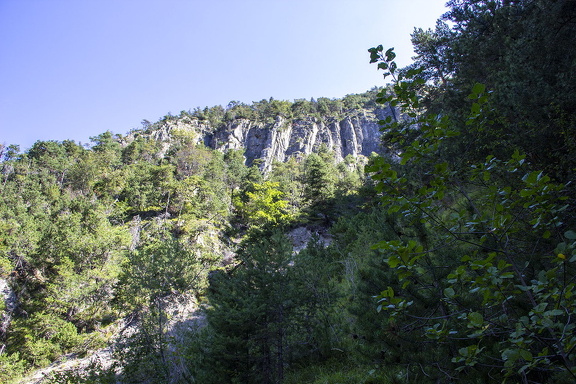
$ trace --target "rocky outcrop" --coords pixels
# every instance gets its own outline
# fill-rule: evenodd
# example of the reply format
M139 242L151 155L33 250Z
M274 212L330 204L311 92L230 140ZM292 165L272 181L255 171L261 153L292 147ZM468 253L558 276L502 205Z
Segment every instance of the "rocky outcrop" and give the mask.
M303 226L294 229L287 233L288 238L291 240L293 247L293 253L297 254L304 249L306 249L310 241L316 237L317 241L325 247L329 246L332 242L332 237L329 233L327 227L320 227L310 228Z
M5 340L5 336L12 319L15 310L17 305L17 298L15 293L10 286L9 282L4 278L0 278L0 299L3 303L2 309L0 312L0 342ZM0 346L0 355L4 347L2 343Z
M249 165L256 159L262 159L261 166L263 171L268 171L274 161L284 162L291 156L307 155L317 150L323 144L335 153L336 161L342 161L348 154L356 157L361 155L368 156L373 152L380 152L380 133L376 117L365 114L360 116L346 117L342 120L325 121L312 117L302 120L287 121L279 116L273 125L264 125L245 120L238 121L216 132L207 143L209 147L220 150L235 149L245 149L245 156Z
M377 120L390 116L396 119L397 113L392 108L373 110L358 110L344 115L340 118L330 117L321 118L313 116L292 120L277 116L274 122L268 123L241 118L224 123L217 127L212 127L204 121L188 117L182 119L176 118L164 121L149 132L150 137L165 143L169 142L171 131L175 129L193 131L196 135L196 140L210 148L225 151L232 149L245 151L246 164L250 165L258 158L261 169L265 172L269 171L274 161L285 162L289 157L306 155L318 150L321 145L326 145L328 149L334 151L337 161L341 161L347 156L369 156L372 152L381 153L380 138L381 134Z

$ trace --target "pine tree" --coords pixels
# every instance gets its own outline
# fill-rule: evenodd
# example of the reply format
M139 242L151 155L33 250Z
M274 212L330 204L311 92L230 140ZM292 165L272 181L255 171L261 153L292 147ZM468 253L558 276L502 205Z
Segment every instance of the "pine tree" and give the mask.
M213 333L210 344L206 368L210 370L210 376L205 379L216 384L221 382L270 384L281 382L290 363L300 359L319 356L330 342L330 328L326 321L331 321L328 312L333 308L327 303L336 298L331 292L326 275L319 266L321 261L317 254L312 253L304 258L292 255L292 247L289 241L283 234L277 232L272 234L255 236L245 244L239 255L240 264L229 271L220 270L212 273L208 295L211 307L208 312L208 322ZM325 263L322 268L325 272L330 270Z

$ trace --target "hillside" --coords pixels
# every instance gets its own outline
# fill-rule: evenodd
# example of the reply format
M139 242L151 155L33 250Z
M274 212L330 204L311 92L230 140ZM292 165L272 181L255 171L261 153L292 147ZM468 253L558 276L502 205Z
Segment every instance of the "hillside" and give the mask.
M13 147L4 148L2 165L0 263L4 301L0 358L0 380L14 380L66 356L84 357L107 346L114 365L99 364L49 375L45 382L64 383L438 383L573 383L576 378L576 158L576 50L576 2L566 1L449 1L450 10L433 30L415 29L412 38L416 54L412 65L398 69L393 48L370 47L367 57L389 82L388 86L338 99L281 101L270 99L248 105L237 102L168 116L123 135L105 132L93 139L90 148L71 142L40 141L23 154Z
M236 254L240 243L254 231L279 225L326 232L326 223L333 221L338 213L320 212L326 198L347 201L352 208L359 201L356 196L364 178L362 168L368 156L379 150L379 131L374 91L361 95L351 95L342 100L299 101L293 102L262 101L251 106L234 105L225 110L219 107L170 116L123 135L105 132L93 139L89 149L73 142L39 141L23 154L12 147L5 148L3 164L2 223L5 234L2 246L2 281L6 305L3 310L4 379L12 378L33 368L41 368L63 356L82 357L116 339L113 359L125 365L121 343L139 343L147 321L155 318L163 325L150 331L165 338L174 337L172 320L163 320L165 303L183 301L175 308L198 307L197 301L203 302L210 271L237 266ZM117 332L129 325L128 339ZM169 317L183 316L180 309ZM321 223L313 215L322 215ZM307 240L299 240L301 249ZM153 307L163 308L158 314Z

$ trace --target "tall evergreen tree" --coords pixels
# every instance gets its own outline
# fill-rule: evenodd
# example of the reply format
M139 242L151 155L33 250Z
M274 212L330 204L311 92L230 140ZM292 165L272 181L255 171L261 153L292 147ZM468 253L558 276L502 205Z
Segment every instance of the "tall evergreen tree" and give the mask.
M327 153L323 156L316 153L311 153L306 159L304 165L304 196L304 200L313 214L321 214L327 219L332 206L335 190L335 170L328 158Z
M328 312L327 303L334 299L326 285L327 275L319 270L318 263L323 262L312 254L308 255L309 261L300 263L293 255L291 243L283 234L276 232L265 236L261 233L246 243L239 255L239 264L229 271L221 270L212 273L208 295L210 306L208 313L208 322L213 334L209 348L208 368L211 377L205 379L212 382L280 384L290 363L300 359L316 356L326 350L330 337L323 335L330 330L324 311ZM312 265L311 258L315 260L316 266L312 272ZM323 271L331 270L325 263Z
M278 383L282 381L285 365L288 340L287 335L291 309L293 305L292 285L288 278L288 271L291 254L290 242L282 234L276 234L268 238L262 238L247 246L240 255L241 263L230 273L223 271L214 272L211 278L208 296L211 306L208 315L209 324L215 332L212 353L215 373L214 382L248 383L261 383L265 384Z

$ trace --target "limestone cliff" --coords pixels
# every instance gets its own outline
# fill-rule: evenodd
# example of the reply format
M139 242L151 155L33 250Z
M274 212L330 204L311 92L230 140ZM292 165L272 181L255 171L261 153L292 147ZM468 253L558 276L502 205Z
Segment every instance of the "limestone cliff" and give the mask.
M247 165L251 164L258 159L262 171L269 171L274 161L285 162L289 157L306 155L317 150L323 144L335 153L337 161L341 161L347 156L369 156L372 152L381 153L380 138L381 134L377 121L391 115L394 119L398 114L392 108L370 110L362 109L351 111L339 117L327 117L309 116L298 119L288 119L279 115L273 121L265 122L251 119L239 118L219 124L216 128L207 122L190 116L170 118L155 124L154 128L148 130L148 136L168 144L173 129L194 131L198 143L204 143L207 147L223 151L231 149L244 150Z

